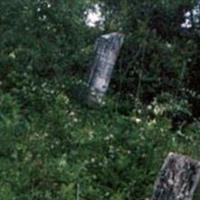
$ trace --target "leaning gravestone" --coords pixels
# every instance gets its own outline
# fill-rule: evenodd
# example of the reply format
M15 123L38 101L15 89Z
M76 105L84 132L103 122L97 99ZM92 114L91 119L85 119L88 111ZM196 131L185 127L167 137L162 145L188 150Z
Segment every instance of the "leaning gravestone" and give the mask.
M92 65L90 70L85 97L86 103L89 105L93 105L101 103L104 96L108 88L112 73L115 64L124 40L124 35L120 33L111 33L109 34L103 35L96 40L95 49L95 57Z
M170 153L166 159L164 164L161 170L160 175L155 185L154 192L153 200L192 200L194 192L199 182L200 176L200 162L197 161L185 156L172 153Z

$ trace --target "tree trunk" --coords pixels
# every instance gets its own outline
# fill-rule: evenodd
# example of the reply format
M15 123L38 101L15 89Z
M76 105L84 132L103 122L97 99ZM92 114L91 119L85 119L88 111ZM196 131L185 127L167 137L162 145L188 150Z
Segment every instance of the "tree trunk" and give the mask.
M86 100L87 104L91 105L101 103L104 96L109 86L110 81L114 65L115 65L120 49L123 43L124 37L124 35L119 33L112 33L104 35L97 39L95 46L95 56L93 64L90 71L89 78L87 85Z
M153 200L192 200L194 192L199 182L200 176L200 162L197 161L185 156L172 153L170 153L166 159L164 164L161 170L160 175L157 180L155 185L154 192Z

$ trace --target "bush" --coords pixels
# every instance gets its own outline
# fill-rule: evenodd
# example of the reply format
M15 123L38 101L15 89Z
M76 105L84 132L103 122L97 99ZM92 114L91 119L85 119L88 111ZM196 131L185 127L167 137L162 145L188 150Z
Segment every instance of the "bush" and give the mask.
M149 198L152 194L152 187L164 159L170 150L190 155L198 159L199 155L197 146L199 145L198 123L191 125L182 135L170 132L170 121L166 118L158 111L159 103L153 104L154 117L149 112L144 113L145 109L139 108L135 110L128 116L123 116L116 111L112 110L111 104L107 104L102 110L89 110L78 105L74 102L64 93L60 93L55 99L54 104L48 107L47 113L40 113L34 112L26 119L20 111L20 107L13 99L10 95L3 95L0 105L4 120L1 120L0 127L3 139L1 140L0 157L2 163L0 169L1 179L0 183L2 186L0 192L1 198L10 199L28 199L32 198L41 199L73 199L77 196L83 199L128 199L141 199Z
M92 3L88 1L53 1L44 0L40 1L32 0L22 1L14 0L10 1L2 0L0 4L0 16L1 22L0 33L2 37L0 48L0 120L0 199L13 199L17 200L30 199L60 200L64 199L101 200L126 200L135 199L140 200L149 199L152 195L154 182L166 155L172 150L199 159L200 154L199 150L200 140L199 132L200 124L196 121L183 129L179 128L175 131L171 131L171 118L180 114L190 116L190 97L197 98L199 94L187 89L188 60L197 56L196 52L197 46L193 38L179 37L179 30L174 29L172 25L180 22L172 20L183 1L178 1L165 8L160 0L155 8L154 0L149 3L130 1L117 3L110 0L102 4L103 12L107 13L106 19L115 18L105 25L105 31L112 31L122 27L127 36L112 84L115 88L106 100L106 104L99 109L90 109L76 102L71 92L83 82L82 76L91 54L95 36L103 31L96 28L91 29L86 26L84 20L84 11ZM163 30L155 30L157 25L146 19L160 20ZM107 2L109 6L114 6L112 12L107 12ZM170 17L169 23L165 17ZM198 192L195 199L199 199ZM192 63L192 67L197 65ZM120 5L124 6L122 10Z

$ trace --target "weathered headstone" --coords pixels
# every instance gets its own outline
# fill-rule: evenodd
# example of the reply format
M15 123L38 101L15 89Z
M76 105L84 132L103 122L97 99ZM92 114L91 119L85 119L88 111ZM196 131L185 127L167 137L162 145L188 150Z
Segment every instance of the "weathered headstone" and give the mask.
M185 156L172 153L170 153L166 159L162 168L159 176L157 181L156 182L154 190L153 200L192 200L194 192L199 182L200 176L200 162L197 161Z
M86 103L90 105L102 103L102 99L106 92L108 88L110 81L114 65L115 65L119 52L124 40L124 35L120 33L111 33L109 34L103 35L96 40L95 49L95 58L90 70L89 77L87 85L86 99Z

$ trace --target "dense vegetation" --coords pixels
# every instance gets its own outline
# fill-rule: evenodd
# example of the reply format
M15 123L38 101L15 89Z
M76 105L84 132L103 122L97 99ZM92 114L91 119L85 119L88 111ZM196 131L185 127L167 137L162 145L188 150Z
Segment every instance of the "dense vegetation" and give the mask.
M187 28L180 27L185 20L184 14L194 8L195 3L190 0L152 0L148 1L128 0L108 0L104 1L74 0L59 1L49 0L0 0L0 7L0 137L0 199L7 200L51 199L88 200L147 200L151 198L153 185L164 159L170 151L186 154L200 161L200 124L198 120L200 108L199 62L200 56L198 15L190 18L193 27ZM76 92L82 85L91 60L94 42L99 35L113 31L119 31L125 33L126 37L111 83L111 87L105 100L105 104L98 109L91 109L77 101ZM88 9L92 9L97 2L100 7L105 21L92 28L85 23ZM195 200L200 197L197 192Z

